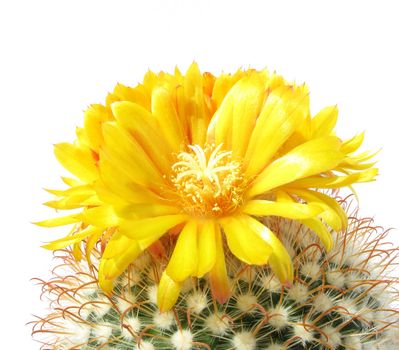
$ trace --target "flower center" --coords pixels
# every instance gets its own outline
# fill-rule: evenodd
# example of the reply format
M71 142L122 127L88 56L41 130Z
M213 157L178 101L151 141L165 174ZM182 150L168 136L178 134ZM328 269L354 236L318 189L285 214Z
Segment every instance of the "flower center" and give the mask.
M189 145L189 152L181 152L178 156L178 161L172 166L173 174L171 179L174 187L180 199L183 210L192 215L201 216L220 216L233 211L242 204L242 196L245 188L241 168L241 163L232 159L232 151L221 151L221 145L217 146L218 147L207 145L203 148L197 145Z

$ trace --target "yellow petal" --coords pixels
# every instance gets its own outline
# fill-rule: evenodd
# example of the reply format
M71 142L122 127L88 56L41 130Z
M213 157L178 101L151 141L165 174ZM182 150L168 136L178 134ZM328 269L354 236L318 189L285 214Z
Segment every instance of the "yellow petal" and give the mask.
M203 90L203 77L196 63L194 61L190 66L186 73L184 80L185 107L189 136L191 136L190 143L202 146L204 145L205 141L207 126L209 122L209 114L206 109Z
M295 203L295 201L290 194L289 194L285 191L281 190L277 190L276 192L275 190L275 199L277 202L286 203Z
M107 157L102 154L100 158L99 166L101 179L94 184L97 194L104 202L119 203L119 202L123 203L130 202L132 203L155 202L160 200L159 196L146 187L135 183L130 174L125 173L125 171L115 166L115 163L112 164Z
M51 250L55 250L62 249L66 247L79 242L86 238L86 237L97 234L98 232L102 232L102 229L97 228L93 227L89 227L85 229L80 231L79 233L68 236L51 242L47 244L42 246L43 248Z
M232 145L233 157L240 159L245 155L251 134L255 126L256 118L258 117L265 95L264 87L259 80L254 77L251 79L243 79L236 85L239 85L241 89L237 94L236 98L233 103Z
M73 178L65 177L61 177L62 181L67 185L71 187L80 186L91 186L89 185L82 185L81 181L77 179Z
M74 183L68 183L68 185L73 187L71 187L65 190L58 190L46 189L46 191L59 197L67 196L82 195L95 195L95 192L92 185L81 185Z
M186 98L185 94L184 87L180 85L178 85L175 92L176 94L176 107L177 115L178 115L181 122L183 133L187 139L187 144L191 143L191 137L190 139L191 132L189 128L191 127L191 123L189 126L188 113L186 112L187 108Z
M164 88L157 88L152 91L152 112L155 117L158 121L161 130L163 134L169 143L171 147L175 152L179 152L182 146L184 139L184 135L181 123L178 116L174 105L171 97L168 91Z
M311 121L312 127L312 138L316 138L323 137L331 135L332 132L336 124L338 116L338 110L337 106L330 106L323 109L317 113Z
M83 211L82 216L82 220L87 224L91 224L91 225L104 228L107 227L117 226L119 222L119 218L115 213L112 205L104 205L106 204L93 208L89 208Z
M308 107L308 102L307 95L302 93L301 90L292 90L288 87L281 87L271 91L267 98L258 118L250 139L244 161L244 167L248 176L253 176L261 172L274 156L278 150L301 123L305 120Z
M337 201L333 198L320 192L308 190L296 190L291 191L306 201L317 202L324 208L324 212L319 216L336 231L346 227L348 222L347 216L345 212Z
M209 273L209 278L212 295L215 300L222 304L226 302L229 298L231 293L229 280L226 268L222 237L218 224L215 228L215 240L216 258L215 263L213 267Z
M233 103L232 105L233 98L228 98L226 97L219 108L215 113L212 118L208 126L207 133L207 144L214 144L218 145L222 143L225 149L231 149L232 142L231 133L232 118L232 114ZM229 91L229 96L232 92L233 89Z
M325 172L334 168L343 159L343 155L339 150L340 146L340 142L338 138L332 136L309 141L295 148L290 152L274 161L257 177L249 191L248 196L255 196L299 179L309 176Z
M100 265L99 274L102 274L105 280L113 280L123 273L128 266L141 254L142 250L139 245L137 241L130 239L119 232L118 232L113 235L108 242L103 254Z
M137 240L132 239L128 237L119 231L114 231L116 232L111 232L111 236L108 241L105 249L102 254L102 258L108 260L123 254L126 249L131 245L137 247L139 246Z
M255 77L247 77L237 82L231 89L226 96L222 104L213 117L208 128L208 142L215 142L217 145L222 143L228 148L231 142L231 147L234 157L238 158L242 158L246 151L247 146L265 95L264 88L260 80Z
M215 223L211 220L206 220L199 229L198 238L198 252L199 250L198 259L198 267L196 275L198 277L202 277L208 272L212 269L215 264L216 258L216 238Z
M293 219L302 219L316 216L323 211L321 205L313 204L287 203L264 200L250 200L243 206L242 211L248 214L258 216L278 216Z
M171 228L188 220L189 217L186 215L166 215L152 218L148 218L137 220L121 220L120 225L120 230L124 232L130 238L139 240L144 239L155 236L159 238L167 232Z
M242 218L234 217L227 217L220 220L222 226L227 239L227 243L232 253L239 259L248 264L262 265L267 263L273 249L258 235L246 223Z
M82 194L78 195L75 195L60 199L59 200L49 201L43 204L49 207L60 210L67 210L79 208L89 206L97 206L102 204L102 203L97 196L90 194Z
M244 76L244 72L240 68L234 75L228 74L222 74L216 78L212 92L212 98L217 108L219 108L224 99L226 95L235 84L238 81Z
M98 279L100 287L105 293L110 295L112 292L114 287L113 284L113 280L111 280L105 279L104 275L103 274L99 274ZM101 262L100 265L101 267Z
M377 162L364 163L367 161L376 156L380 151L379 149L378 151L374 152L366 151L359 154L353 155L347 155L344 160L340 163L340 167L347 168L345 169L350 169L361 170L369 168L375 164Z
M82 220L81 215L82 214L73 214L69 215L52 219L50 219L33 223L39 226L46 227L54 227L66 225L79 222Z
M290 188L285 189L295 195L306 201L308 205L319 208L319 212L314 215L302 218L298 217L297 220L310 218L318 216L320 218L321 218L329 225L337 231L346 225L346 217L345 212L341 209L339 204L334 199L327 195L321 194L323 197L311 194L313 192L317 194L320 192L313 191L305 191L299 192ZM277 200L284 202L295 203L294 199L285 192L281 191L277 191L276 196ZM337 211L340 209L344 215L344 218L341 218L341 212ZM326 197L324 202L324 197Z
M89 142L90 147L94 150L98 152L99 148L103 143L102 127L102 123L110 119L109 110L105 107L98 104L94 104L89 107L85 112L84 117L84 129L86 132L87 138Z
M176 302L180 293L181 287L180 283L174 282L167 274L165 270L161 277L161 279L158 287L157 300L158 307L161 312L165 312L170 310Z
M363 132L360 134L355 136L350 139L343 142L341 149L342 152L346 154L352 153L356 151L362 144L364 140L364 132Z
M339 188L347 186L356 183L372 181L378 173L378 168L372 168L361 172L355 173L350 174L345 176L331 176L325 177L319 176L309 177L295 181L290 184L290 187L295 188Z
M125 174L135 183L146 186L149 186L163 183L163 178L159 171L140 145L132 136L115 122L108 122L103 125L103 129L105 146L102 150L100 159L106 156L108 161L120 172Z
M309 219L305 219L301 221L304 225L308 227L317 234L327 251L331 250L333 246L333 240L331 235L324 224L318 219L316 218L313 218Z
M192 220L185 225L178 238L171 257L166 269L168 276L177 282L182 282L188 277L194 275L198 267L198 244L197 240L198 234L198 226L196 221Z
M92 182L98 178L98 171L96 165L95 159L94 159L90 149L80 146L67 143L62 143L54 145L54 152L57 159L62 165L66 169L81 180L87 182Z
M93 234L87 239L85 247L86 258L89 264L91 265L91 253L95 246L98 241L102 235L104 231L102 230L98 230L97 232Z
M170 205L159 204L155 203L140 203L136 204L131 204L120 206L114 206L115 213L120 217L124 219L128 219L133 220L167 215L178 214L182 211L178 207Z
M77 242L72 245L72 254L75 260L79 262L80 260L81 262L82 257L81 242Z
M122 254L118 255L111 259L107 260L104 268L102 272L107 280L113 280L122 274L130 264L132 264L137 257L143 252L133 240L128 246L126 246Z
M133 88L124 85L119 82L115 87L113 93L117 98L117 99L113 101L128 101L136 103L149 110L151 97L148 93L145 87L141 84Z
M350 157L352 158L347 157L344 161L340 163L338 167L336 169L337 171L346 172L349 170L364 170L372 168L376 163L376 162L363 163L363 159L357 159Z
M292 282L294 274L294 272L290 256L284 246L276 236L265 226L257 220L246 215L245 220L248 226L255 232L273 249L273 253L271 255L269 259L269 264L275 274L279 279L283 283Z
M173 152L169 147L159 129L159 125L155 117L144 108L134 103L124 101L122 102L116 102L111 105L111 108L115 117L120 125L129 131L154 163L162 174L167 174L170 170L170 165L173 161L172 156Z

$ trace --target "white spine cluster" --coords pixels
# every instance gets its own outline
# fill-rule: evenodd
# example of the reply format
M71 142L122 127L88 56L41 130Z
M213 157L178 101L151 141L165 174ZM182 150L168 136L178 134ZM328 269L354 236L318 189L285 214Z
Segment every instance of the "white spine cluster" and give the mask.
M93 350L152 350L159 349L188 350L201 349L224 350L275 350L318 349L375 350L398 349L399 347L389 348L392 332L399 323L398 311L394 304L399 299L397 280L387 273L396 258L396 249L387 250L370 232L371 222L354 219L346 233L334 235L335 245L330 253L323 251L319 243L307 247L306 242L315 242L314 233L297 224L279 219L274 228L292 252L295 269L294 283L289 287L281 284L268 267L247 267L229 255L227 257L228 272L232 282L232 295L223 306L213 300L209 285L205 279L189 279L183 284L181 294L173 310L161 313L156 305L158 279L164 267L159 261L151 259L148 255L127 269L116 284L112 296L105 296L98 287L96 271L83 262L76 262L68 250L60 254L62 273L57 271L54 280L43 282L43 293L47 293L52 299L54 312L36 323L34 330L35 334L41 334L45 349L59 350L70 349ZM98 261L99 251L94 249L92 261ZM65 266L69 266L73 272L65 276Z
M232 339L232 344L235 350L255 350L256 348L256 339L254 335L250 332L246 331L244 331L234 335Z

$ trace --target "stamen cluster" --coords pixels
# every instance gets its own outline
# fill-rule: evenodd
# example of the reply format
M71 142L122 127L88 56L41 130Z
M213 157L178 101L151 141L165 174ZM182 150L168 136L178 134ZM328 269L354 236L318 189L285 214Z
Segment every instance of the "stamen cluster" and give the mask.
M171 180L180 200L182 208L191 215L202 216L218 216L232 212L242 204L242 198L244 190L244 179L242 175L241 166L240 162L232 159L232 151L222 151L222 144L217 146L211 145L207 145L203 148L198 145L189 145L189 152L181 152L178 156L178 161L172 166L173 172Z

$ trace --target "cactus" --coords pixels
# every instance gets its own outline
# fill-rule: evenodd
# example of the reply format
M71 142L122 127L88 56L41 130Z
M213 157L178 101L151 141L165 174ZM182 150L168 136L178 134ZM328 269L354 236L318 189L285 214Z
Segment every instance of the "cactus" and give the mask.
M230 350L336 349L340 350L388 349L399 320L399 312L395 307L398 297L398 280L392 276L392 269L397 261L397 250L386 243L387 232L375 226L371 218L357 218L357 212L345 201L340 201L348 213L349 223L344 232L331 232L334 240L334 248L327 253L311 231L299 222L277 217L269 217L262 219L279 237L292 257L295 269L294 283L282 286L268 266L250 266L242 263L229 253L226 257L232 295L225 304L214 301L206 278L192 278L186 281L173 310L162 313L157 308L157 285L173 245L165 241L166 251L162 257L145 252L119 277L111 294L104 294L98 284L98 264L101 254L101 241L92 252L90 263L85 260L76 261L71 250L67 249L56 251L55 255L59 263L50 282L38 280L43 292L51 304L52 313L34 322L33 334L43 345L43 349L73 349L92 350L96 349L137 350L169 349L182 350L197 349Z

